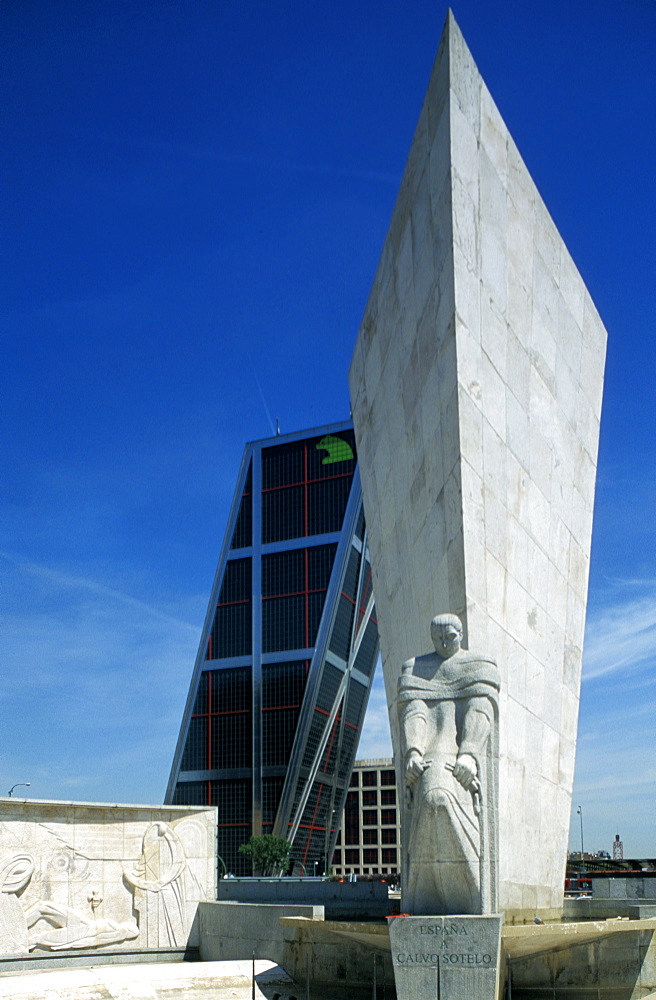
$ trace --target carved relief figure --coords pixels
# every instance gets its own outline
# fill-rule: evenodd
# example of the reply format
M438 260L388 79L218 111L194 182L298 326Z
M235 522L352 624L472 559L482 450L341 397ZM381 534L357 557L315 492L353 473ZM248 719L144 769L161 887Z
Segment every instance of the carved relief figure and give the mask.
M500 683L495 660L461 649L462 625L457 615L437 615L431 622L431 635L436 652L408 660L403 666L398 684L398 704L406 795L403 823L404 910L412 914L477 914L497 911L496 865L497 849L498 695Z
M186 943L187 931L185 886L183 877L187 864L183 846L175 832L164 822L159 821L151 824L144 835L141 858L135 872L125 872L124 879L134 890L134 906L140 915L140 925L145 932L146 939L143 943L145 947L155 947L164 945L179 946Z
M30 935L30 950L37 947L53 951L102 947L136 938L139 933L139 928L134 920L120 922L112 919L95 917L95 908L92 903L93 916L89 916L66 905L42 900L32 906L26 913L28 925L32 927L42 920L51 926L35 928Z
M34 871L34 859L30 854L16 853L0 861L0 954L28 954L29 945L27 920L18 896L28 883Z

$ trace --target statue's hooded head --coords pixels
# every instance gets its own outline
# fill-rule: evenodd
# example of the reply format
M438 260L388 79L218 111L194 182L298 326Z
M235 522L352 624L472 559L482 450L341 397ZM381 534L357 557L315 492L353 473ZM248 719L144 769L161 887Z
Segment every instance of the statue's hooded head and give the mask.
M436 651L441 657L446 658L455 654L460 650L463 634L463 629L461 621L458 616L451 614L441 614L434 617L431 622L431 637Z

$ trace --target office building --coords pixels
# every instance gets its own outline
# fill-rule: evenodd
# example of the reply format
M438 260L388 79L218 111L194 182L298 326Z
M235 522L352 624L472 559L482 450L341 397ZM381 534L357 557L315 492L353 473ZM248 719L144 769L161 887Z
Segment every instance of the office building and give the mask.
M332 862L332 870L335 875L342 876L356 875L365 877L380 875L392 880L400 876L401 867L400 804L397 800L396 780L392 759L379 759L355 761Z
M325 870L334 846L377 659L378 642L360 484L352 425L344 423L251 443L246 446L197 657L166 796L167 803L218 805L218 847L220 873L251 874L238 849L252 834L271 833L290 839L297 872Z

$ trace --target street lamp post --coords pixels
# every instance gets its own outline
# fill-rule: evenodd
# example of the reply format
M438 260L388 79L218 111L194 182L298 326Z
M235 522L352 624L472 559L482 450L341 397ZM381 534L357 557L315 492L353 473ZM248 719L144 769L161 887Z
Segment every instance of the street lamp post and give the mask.
M580 820L581 847L581 860L583 860L584 850L583 831L582 808L583 807L579 805L577 812L579 816Z
M16 787L20 787L22 786L29 787L31 783L29 782L22 782L14 784L9 790L8 795L9 796L11 797L13 792Z

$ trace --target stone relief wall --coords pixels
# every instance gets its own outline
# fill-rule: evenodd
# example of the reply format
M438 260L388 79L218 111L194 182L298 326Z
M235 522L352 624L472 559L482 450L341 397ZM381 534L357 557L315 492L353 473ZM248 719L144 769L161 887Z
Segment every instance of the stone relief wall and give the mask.
M178 947L198 944L197 909L200 900L215 899L216 873L216 810L200 808L93 805L72 803L0 801L0 956L85 949L157 948Z

